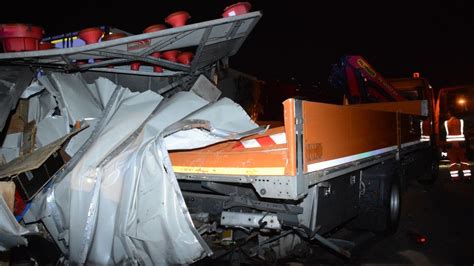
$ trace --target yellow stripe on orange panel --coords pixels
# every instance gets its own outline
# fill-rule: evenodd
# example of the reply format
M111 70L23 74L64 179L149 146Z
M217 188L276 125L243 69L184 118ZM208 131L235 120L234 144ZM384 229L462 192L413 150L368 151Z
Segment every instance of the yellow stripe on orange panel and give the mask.
M204 174L227 175L284 175L285 171L285 167L271 167L249 168L243 168L221 167L202 167L180 166L173 166L173 170L178 173L195 174Z

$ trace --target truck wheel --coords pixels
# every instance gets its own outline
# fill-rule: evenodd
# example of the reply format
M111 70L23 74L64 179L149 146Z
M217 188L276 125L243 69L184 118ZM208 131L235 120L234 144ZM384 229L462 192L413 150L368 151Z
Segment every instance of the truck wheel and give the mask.
M391 183L391 185L387 208L388 212L387 222L383 233L390 234L394 233L397 231L401 214L401 191L399 182L395 178Z
M378 176L374 176L365 180L366 189L365 194L360 197L360 210L359 214L352 222L348 224L349 229L353 229L370 231L376 233L387 235L395 233L398 227L401 213L401 190L400 181L397 175L394 175L390 178Z

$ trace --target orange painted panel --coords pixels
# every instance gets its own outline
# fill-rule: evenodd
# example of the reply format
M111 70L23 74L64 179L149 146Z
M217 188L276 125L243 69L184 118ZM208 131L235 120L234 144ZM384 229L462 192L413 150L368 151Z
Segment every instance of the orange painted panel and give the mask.
M214 174L227 175L288 175L288 150L286 144L279 144L268 147L252 148L235 148L240 141L230 141L221 143L204 148L187 151L176 151L170 152L170 158L175 172L182 173ZM271 129L262 135L255 135L242 139L242 141L255 138L284 132L284 127Z
M397 145L397 124L396 113L367 110L358 108L303 101L304 137L304 168L306 173L308 164L312 164L354 155L370 151Z
M377 150L389 148L393 150L401 144L414 141L419 141L420 136L419 121L416 116L384 111L375 111L353 106L334 105L303 101L303 141L304 171L308 173L308 166L333 161ZM243 141L274 134L285 132L287 143L255 148L237 148L239 141L230 141L218 144L205 148L188 151L177 151L169 153L175 171L181 173L191 173L233 175L296 175L295 107L295 99L289 99L284 102L284 118L285 126L268 130L265 134L250 136L241 140ZM400 135L396 134L400 128Z

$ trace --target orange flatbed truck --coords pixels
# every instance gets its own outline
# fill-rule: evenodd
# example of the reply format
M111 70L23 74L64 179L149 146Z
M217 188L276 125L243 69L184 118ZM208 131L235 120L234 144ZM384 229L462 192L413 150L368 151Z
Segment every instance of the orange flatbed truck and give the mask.
M190 213L196 223L215 224L222 232L217 245L213 234L203 235L213 240L210 247L222 247L222 241L226 240L241 248L247 247L245 254L262 258L284 257L303 245L316 241L346 257L350 257L350 251L339 242L329 238L329 233L342 226L386 233L395 231L399 222L401 190L409 178L432 177L433 166L433 142L420 142L420 121L432 116L432 105L426 99L428 86L410 86L419 99L406 101L348 105L333 105L294 99L284 101L284 126L270 129L262 135L248 137L238 141L230 141L195 150L171 152L170 157ZM402 90L409 91L408 86Z

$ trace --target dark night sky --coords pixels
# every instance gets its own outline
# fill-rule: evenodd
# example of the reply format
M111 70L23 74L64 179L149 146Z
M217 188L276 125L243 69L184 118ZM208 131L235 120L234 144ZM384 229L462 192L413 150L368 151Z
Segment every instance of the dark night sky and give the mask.
M238 54L231 59L231 65L235 68L263 79L286 79L293 76L302 81L326 81L331 64L336 63L343 54L361 54L380 72L386 77L398 77L409 76L416 71L429 78L434 87L440 87L461 84L474 83L474 45L473 41L474 23L473 19L474 1L444 1L436 0L419 3L396 1L296 1L251 1L254 10L259 10L264 13L262 18ZM7 8L2 2L2 14L0 22L26 22L43 26L49 34L53 34L75 31L89 26L110 25L134 33L139 33L146 27L152 24L161 23L169 13L179 10L186 10L193 16L189 23L219 18L224 7L237 1L198 0L178 1L85 1L9 1ZM53 10L52 6L61 9L61 11Z

